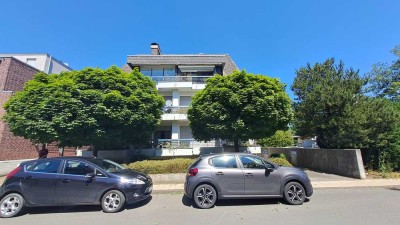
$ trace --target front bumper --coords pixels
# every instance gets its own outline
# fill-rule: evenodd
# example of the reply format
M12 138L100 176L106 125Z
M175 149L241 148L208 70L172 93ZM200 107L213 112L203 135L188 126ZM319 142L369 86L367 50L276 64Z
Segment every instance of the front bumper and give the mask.
M130 189L125 191L126 202L129 204L133 204L144 200L148 198L151 194L153 189L153 185L151 182L150 184L139 186L141 187Z

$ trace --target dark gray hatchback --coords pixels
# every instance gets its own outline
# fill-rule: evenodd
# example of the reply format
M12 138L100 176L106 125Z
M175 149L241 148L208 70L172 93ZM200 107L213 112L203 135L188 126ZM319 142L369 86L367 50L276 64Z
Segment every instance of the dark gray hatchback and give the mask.
M152 180L148 175L128 169L110 160L94 158L74 157L62 157L58 158L47 158L23 162L15 169L8 174L5 181L0 188L0 217L11 217L17 215L21 211L24 206L30 207L35 206L53 206L101 204L104 212L116 212L122 209L126 203L132 204L145 199L150 196L152 189Z
M200 208L209 208L213 207L218 199L243 198L284 198L287 203L294 205L300 205L305 201L306 197L311 197L313 190L310 180L307 175L303 170L296 168L278 166L260 157L251 154L243 153L225 153L223 154L213 154L199 157L188 169L184 190L187 197L193 198L196 205Z

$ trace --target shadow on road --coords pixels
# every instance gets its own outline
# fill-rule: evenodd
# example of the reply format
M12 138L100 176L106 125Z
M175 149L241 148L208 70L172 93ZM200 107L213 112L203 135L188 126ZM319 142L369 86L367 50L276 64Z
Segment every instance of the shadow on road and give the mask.
M220 207L239 206L244 206L263 205L268 205L281 204L290 205L283 200L278 198L279 199L229 199L219 200L216 202L216 206ZM186 195L183 195L182 200L183 205L190 207L197 208L198 208L194 203L193 199L188 198ZM305 202L306 203L310 201L307 197L306 197Z
M35 207L25 208L25 212L21 215L30 214L45 214L64 213L85 212L102 212L102 209L100 205L87 205L83 206L63 206ZM127 204L124 209L120 211L129 210L142 207L146 205L152 200L152 196L151 196L147 198L147 199L137 203L133 204Z

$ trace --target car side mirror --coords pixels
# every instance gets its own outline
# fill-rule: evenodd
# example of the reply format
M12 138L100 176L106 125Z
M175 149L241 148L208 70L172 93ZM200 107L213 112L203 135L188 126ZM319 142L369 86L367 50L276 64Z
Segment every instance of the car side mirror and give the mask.
M276 169L275 168L270 166L271 165L266 165L265 169L267 173L268 172L272 172Z
M87 174L86 173L85 178L92 179L95 177L95 173L92 172Z

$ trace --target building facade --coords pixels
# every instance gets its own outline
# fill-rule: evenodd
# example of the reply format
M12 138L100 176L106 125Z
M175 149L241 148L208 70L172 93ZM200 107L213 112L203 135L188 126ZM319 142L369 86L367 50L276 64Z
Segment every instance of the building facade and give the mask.
M161 54L161 48L157 43L151 43L150 55L129 55L127 58L127 63L122 67L124 71L129 72L136 68L143 74L150 77L156 84L157 90L164 98L166 103L163 109L162 121L161 124L155 132L153 138L154 147L161 149L171 149L171 146L176 152L173 154L186 154L190 148L194 154L199 151L199 147L218 147L222 144L217 140L205 143L194 141L187 116L187 111L191 102L192 96L197 92L205 88L205 80L217 74L226 75L231 73L238 68L229 56L225 54L218 55L210 54L195 54L181 55Z
M69 71L73 70L68 66L68 64L61 61L48 54L0 54L0 57L12 57L39 70L48 74L58 74L65 71Z
M3 106L16 91L22 90L26 82L32 79L36 73L41 71L55 73L55 71L67 71L71 70L69 67L61 65L55 65L59 62L52 57L44 54L49 60L47 63L38 63L34 65L29 64L24 58L16 57L12 54L0 54L0 117L3 117L5 113ZM38 155L36 146L28 140L21 137L14 136L9 129L8 125L4 121L0 121L0 161L8 160L37 158ZM48 146L50 156L58 156L58 149L54 146ZM43 60L43 54L37 55L38 54L24 54L28 55L32 58L37 58L38 62ZM70 151L65 153L69 155L76 153Z

